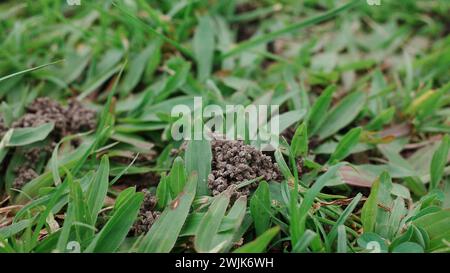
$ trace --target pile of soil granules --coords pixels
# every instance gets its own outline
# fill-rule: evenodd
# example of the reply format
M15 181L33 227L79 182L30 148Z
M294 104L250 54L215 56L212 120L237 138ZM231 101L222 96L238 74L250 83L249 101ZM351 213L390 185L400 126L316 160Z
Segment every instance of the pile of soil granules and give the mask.
M263 153L252 146L246 145L240 140L212 140L211 143L213 157L211 166L212 171L208 178L208 186L214 196L226 190L231 186L236 186L242 182L260 177L267 181L278 181L281 177L277 163L273 163L271 157ZM244 187L235 190L232 197L237 198L243 195L248 196L251 190L257 188L258 183L252 183Z
M24 155L26 159L25 163L19 168L15 170L16 174L16 178L13 182L13 188L20 189L27 183L38 176L35 170L36 164L41 158L50 155L57 143L65 136L91 130L95 128L96 124L96 112L86 108L79 102L73 99L69 101L68 106L64 107L56 101L46 97L38 98L26 108L26 113L19 119L12 124L11 128L19 128L36 127L46 123L54 122L55 126L49 137L50 142L46 147L33 148L27 149ZM2 122L0 122L0 129L7 130Z
M96 124L96 112L92 110L85 108L80 102L73 99L69 100L68 107L64 107L56 101L46 97L38 98L26 108L27 113L11 125L14 128L36 127L45 123L53 122L56 126L51 134L55 141L59 141L63 137L72 134L74 134L94 129Z
M142 190L144 194L144 200L142 204L136 221L132 227L130 231L130 235L137 236L147 233L158 218L161 213L155 209L157 202L157 198L146 189Z

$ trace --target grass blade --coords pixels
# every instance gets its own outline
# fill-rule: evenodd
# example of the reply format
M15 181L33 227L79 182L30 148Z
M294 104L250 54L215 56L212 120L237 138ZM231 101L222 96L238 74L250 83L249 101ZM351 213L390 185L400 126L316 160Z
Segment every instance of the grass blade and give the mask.
M209 191L207 183L208 183L208 176L211 171L211 164L212 158L211 145L208 140L192 140L188 143L185 155L185 159L186 169L188 173L196 172L198 174L197 195L208 195Z
M6 147L15 147L28 145L33 143L38 142L43 140L50 134L54 127L54 123L45 123L45 124L35 127L19 128L13 129L13 132L10 138L8 143L6 143Z
M147 234L144 238L139 248L139 252L154 253L167 253L171 251L177 240L179 234L184 224L189 213L190 207L194 199L197 185L198 177L196 173L192 173L187 182L183 192L166 208Z
M348 95L337 104L326 117L325 120L317 131L317 135L322 139L327 138L334 134L346 126L353 121L363 108L366 97L363 92L357 91L349 95Z
M114 207L114 213L110 220L105 225L102 229L96 236L94 240L86 250L86 252L97 252L95 253L115 252L119 247L122 242L123 242L135 220L139 211L140 207L144 197L142 193L136 193L126 196L123 200Z
M438 148L434 154L431 162L430 171L431 178L430 182L430 186L429 189L431 190L437 188L443 176L445 166L448 160L449 153L450 147L450 139L449 135L445 135L441 142L441 143Z
M281 36L291 32L297 31L304 28L323 22L330 19L343 12L351 8L357 4L360 0L354 0L337 8L320 15L307 19L304 21L294 24L273 32L265 34L241 43L222 55L221 58L222 60L236 55L254 47L263 43L269 42Z
M42 65L32 68L24 70L8 75L1 78L0 77L0 82L1 82L10 78L31 72L48 66L62 62L64 60L59 60L57 61Z
M88 189L86 194L87 194L86 200L89 210L90 220L91 218L90 224L94 225L96 221L98 212L103 207L107 192L109 184L109 169L110 169L108 157L104 155L101 160L100 165L95 176Z
M271 217L270 213L271 207L271 200L268 182L262 181L253 195L250 201L250 209L251 215L254 221L254 224L257 236L262 235L270 226L270 221Z
M196 233L195 240L195 247L198 252L202 253L206 253L210 252L218 246L214 244L214 240L212 240L218 232L221 223L224 216L230 200L230 196L228 192L224 192L215 198L213 202L203 218Z
M215 45L214 35L213 22L208 15L200 17L198 26L194 36L193 46L198 68L197 76L200 81L204 81L210 76L212 69L214 53Z
M241 247L235 250L234 253L260 253L264 252L269 244L273 239L279 232L281 228L277 226L270 229L265 232L260 236L253 241L248 243Z
M329 161L328 161L330 164L334 164L344 159L350 154L352 150L359 142L360 137L362 132L362 128L358 127L350 130L342 139L337 146L334 152L330 157Z

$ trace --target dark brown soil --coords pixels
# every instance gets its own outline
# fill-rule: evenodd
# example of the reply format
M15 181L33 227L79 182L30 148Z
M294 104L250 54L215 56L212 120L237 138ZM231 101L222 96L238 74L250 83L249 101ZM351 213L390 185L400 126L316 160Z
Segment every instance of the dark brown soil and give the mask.
M217 140L211 142L213 156L212 163L212 171L208 178L208 186L214 196L226 190L231 186L239 185L242 182L260 177L267 181L277 180L281 177L279 169L277 164L272 162L271 157L263 153L250 145L246 145L241 141ZM258 183L252 183L249 185L235 190L234 197L236 198L243 195L248 196L251 190L257 188Z
M17 121L13 123L12 128L19 128L34 127L51 122L55 123L55 128L51 134L57 142L64 136L94 129L96 124L96 115L95 111L86 108L79 102L73 99L69 101L68 107L64 107L56 101L50 98L44 97L37 99L27 107L27 113Z
M150 173L136 174L132 174L124 176L118 181L117 185L122 187L137 186L135 187L139 190L150 188L149 187L158 185L160 179L160 175L156 172L148 172Z
M17 175L13 183L12 187L16 189L21 189L25 184L34 179L39 176L38 175L34 170L34 169L27 165L17 168L16 173Z
M24 154L26 161L24 165L15 170L16 174L16 178L13 182L13 188L18 189L22 188L26 183L38 176L35 170L35 165L41 158L50 155L57 143L65 136L91 130L95 128L96 124L96 112L86 108L79 102L73 99L69 101L68 107L64 107L56 101L50 98L44 97L35 99L26 109L26 114L12 124L11 128L19 128L36 127L46 123L54 122L55 126L49 137L50 143L46 146L38 148L32 148L25 150ZM0 133L6 130L2 118L0 124Z
M155 209L157 202L156 197L147 190L145 189L141 191L144 193L144 200L142 204L136 221L132 227L130 231L130 235L134 236L138 236L147 233L155 222L159 217L161 213Z
M232 26L237 28L237 42L240 42L246 40L250 38L254 35L257 30L258 24L258 20L254 20L247 22L244 24L235 24ZM240 14L248 12L253 10L258 7L253 3L242 3L244 4L237 5L236 8L236 14Z

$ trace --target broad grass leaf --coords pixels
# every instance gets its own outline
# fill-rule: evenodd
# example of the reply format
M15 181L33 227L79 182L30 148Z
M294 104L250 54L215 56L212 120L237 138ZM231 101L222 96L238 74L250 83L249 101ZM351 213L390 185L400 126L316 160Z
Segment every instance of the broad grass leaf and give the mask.
M120 71L123 66L124 65L120 64L100 74L98 74L86 81L80 89L83 90L77 98L81 100L87 97L100 87L102 85L106 82L116 73Z
M172 203L166 208L158 219L153 225L149 232L144 237L138 250L139 252L154 253L167 253L171 251L174 246L189 213L191 205L194 199L196 191L198 178L197 174L194 172L189 177L184 189Z
M347 253L347 237L346 230L344 225L339 225L337 229L338 238L337 243L337 253Z
M156 39L152 42L131 60L130 63L129 69L126 73L120 86L120 95L124 96L130 93L136 86L139 82L144 72L148 62L154 52L157 45Z
M406 242L412 242L417 243L422 246L423 249L427 249L429 245L429 240L430 242L428 235L424 229L418 227L413 224L408 227L408 229L399 236L396 237L389 246L389 248L391 251L401 244L405 243Z
M273 239L279 232L280 231L280 227L276 226L268 230L251 242L250 242L235 250L234 253L260 253L264 252L269 244Z
M156 190L156 197L158 201L157 204L157 208L161 210L163 210L171 201L171 195L169 181L170 181L168 177L163 175L161 178Z
M208 176L211 171L211 166L212 156L211 145L209 141L204 139L205 140L193 140L189 141L185 154L185 160L186 170L189 175L193 172L196 172L198 176L197 191L197 195L208 195L209 191L207 183L208 183Z
M433 251L446 246L444 240L450 241L450 209L446 209L435 212L429 213L418 218L414 220L414 224L418 227L424 229L429 237L430 241L430 245L427 251Z
M271 217L270 213L271 209L271 199L270 195L269 186L267 182L263 181L259 183L258 188L252 196L250 202L250 212L253 219L256 232L257 236L258 236L265 232L270 226L270 221Z
M6 239L22 231L28 227L29 227L32 222L31 220L27 219L26 220L22 220L18 222L13 223L7 226L0 228L0 238L5 239Z
M65 249L72 227L73 226L75 231L75 237L78 242L85 242L90 239L91 239L94 234L94 225L90 221L90 216L85 197L82 190L80 183L70 178L69 183L70 183L69 190L68 211L65 219L62 233L58 242L58 248L62 253ZM87 225L92 225L89 229L82 225L74 225L74 222L81 223Z
M389 226L389 220L391 216L391 212L389 211L393 206L394 201L391 195L393 189L393 185L391 177L386 171L380 175L380 187L378 192L377 201L379 207L378 210L376 223L376 227L375 231L383 237L388 238L390 224Z
M142 138L135 135L136 134L121 133L117 133L117 132L112 135L111 134L111 139L116 140L120 142L129 144L137 148L147 152L151 150L154 146L154 144L150 142L146 141Z
M295 157L302 156L306 156L308 153L308 136L307 127L306 123L303 123L299 126L298 126L295 132L291 142L291 148L293 153Z
M220 228L224 227L224 221L221 222L218 233L213 240L215 245L221 247L216 249L221 252L228 252L232 247L234 242L236 242L240 240L247 229L249 225L247 225L243 222L246 215L247 205L247 196L242 196L237 200L236 200L231 208L227 214L223 219L231 220L229 222L229 226L225 226L225 230L220 230Z
M101 158L101 161L99 167L86 193L86 200L89 211L90 219L91 219L90 223L95 224L99 211L103 207L107 192L109 184L109 169L110 169L108 157L106 155Z
M294 253L301 253L306 251L309 246L313 243L313 241L317 236L317 234L309 229L305 231L296 244L293 248L292 251Z
M395 108L393 107L389 107L391 108L386 109L373 119L366 125L363 127L367 130L378 130L382 129L383 125L387 124L391 122L395 114Z
M361 218L363 225L364 232L381 232L380 229L383 228L386 232L380 233L383 237L387 236L387 230L388 226L387 222L389 218L389 214L383 209L378 207L378 205L382 205L389 208L392 201L390 194L392 188L392 184L390 181L390 177L388 173L382 173L380 177L372 184L371 192L362 209Z
M172 59L169 65L175 72L175 74L169 77L165 83L164 87L156 96L155 101L158 102L164 101L166 99L174 92L183 86L186 82L188 78L191 67L190 63L178 58L175 59ZM172 108L174 104L170 104L170 108ZM145 110L148 111L148 109Z
M217 247L213 239L218 232L219 228L228 206L230 200L230 196L228 192L224 192L215 198L208 210L203 217L201 222L196 232L194 244L197 252L206 253L210 252Z
M445 135L441 142L440 146L438 148L435 152L432 159L430 169L431 180L430 181L430 190L437 188L443 176L445 165L447 164L449 155L450 145L450 139L449 135Z
M321 126L326 117L326 113L330 106L331 105L332 97L336 89L336 86L332 85L325 89L316 101L310 110L308 118L308 123L311 133L315 133L317 129Z
M405 185L412 193L414 193L416 196L421 197L427 194L427 190L424 184L420 179L419 177L407 177L404 179Z
M269 128L275 128L272 124L278 120L279 120L279 128L280 132L282 132L296 123L303 119L307 112L303 109L299 109L301 110L294 110L282 113L278 116L274 117L272 117L269 123Z
M55 207L67 191L67 189L70 184L70 175L69 178L63 183L56 188L48 198L44 199L45 208L44 211L39 214L36 223L33 233L27 241L30 252L38 243L41 230L46 223L47 217L51 214Z
M364 106L366 96L363 92L357 91L348 95L337 104L326 117L324 121L316 132L320 139L325 139L331 136L346 126L354 120L360 112Z
M424 249L419 244L412 242L406 242L397 246L392 252L393 253L424 253Z
M401 221L405 216L407 212L403 198L399 197L394 201L391 211L389 219L388 235L387 238L390 239L394 239L397 234L397 233L401 231Z
M378 189L379 191L380 184L379 180L378 180L373 183L371 188L371 192L368 198L364 204L362 210L361 216L361 220L363 225L363 228L365 233L372 232L374 231L376 221L377 211L378 213L377 203Z
M362 128L358 127L350 130L340 141L336 148L336 149L332 155L331 155L329 160L330 164L333 164L346 158L350 154L352 150L359 142L360 137L362 132Z
M189 215L183 228L180 234L180 236L194 236L206 212L194 212ZM235 228L236 222L236 217L233 217L230 213L224 217L219 228L219 234L222 232L226 232L231 230Z
M199 81L203 81L207 79L210 75L212 70L214 53L215 47L215 31L213 27L214 23L208 15L205 15L199 18L199 23L195 32L193 40L193 44L195 57L197 64L197 76Z
M277 163L279 167L281 172L285 178L287 180L291 183L294 179L294 177L287 164L280 150L278 148L275 153L275 158Z
M73 51L67 53L64 59L64 64L62 69L56 71L57 75L65 82L63 83L69 84L78 79L86 69L92 58L91 50L89 48L85 48L85 50L81 50L78 52L71 52Z
M114 207L113 210L115 210L119 208L123 205L125 205L136 192L136 188L134 187L130 187L120 192L115 201Z
M9 140L5 147L12 147L23 146L27 145L44 140L50 133L54 127L54 123L46 123L36 127L19 128L13 129L13 132Z
M186 171L183 159L180 157L178 157L174 160L172 168L168 177L169 177L169 183L170 189L172 196L177 196L183 189L185 185L187 177Z
M102 253L109 252L115 252L120 246L125 239L131 227L135 221L144 197L143 193L136 193L131 195L129 194L118 204L114 208L114 212L112 216L102 229L96 236L85 252L98 252Z
M82 207L87 211L86 207L85 202L80 203L78 202L80 197L83 198L80 185L75 183L71 177L67 182L69 185L69 200L67 209L65 214L63 227L60 230L56 246L56 250L61 253L65 253L69 239L71 235L72 228L76 219L80 214ZM78 225L75 234L77 242L82 242L80 234L79 226ZM87 223L86 218L89 216L85 214L84 219L79 222L81 223Z

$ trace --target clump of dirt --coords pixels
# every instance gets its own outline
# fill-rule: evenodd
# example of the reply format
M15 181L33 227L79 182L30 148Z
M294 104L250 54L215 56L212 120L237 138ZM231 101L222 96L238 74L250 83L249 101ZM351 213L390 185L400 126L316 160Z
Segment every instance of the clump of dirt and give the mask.
M212 171L208 178L208 185L214 196L226 190L231 186L236 186L242 182L260 177L265 180L279 180L281 177L279 169L277 164L272 162L271 157L263 153L250 145L246 145L240 140L211 140L213 160L212 158ZM248 196L251 190L257 188L258 183L252 183L244 187L235 190L232 197L237 198L244 195Z
M21 166L14 170L16 177L12 184L12 188L16 189L20 189L27 183L35 178L39 176L35 169L37 164L42 157L51 154L54 145L50 145L52 146L35 147L27 149L23 153L25 159Z
M20 167L15 171L17 175L14 181L13 182L12 187L16 189L21 189L25 184L34 179L39 176L38 175L34 170L34 169L27 165Z
M81 132L92 130L96 127L96 112L83 106L79 101L75 100L70 100L69 103L68 108L66 111L67 116L70 117L68 121L68 125L69 129L72 133L76 133Z
M58 141L63 137L68 135L90 130L94 129L96 124L96 112L86 108L79 102L73 99L69 101L68 107L66 108L56 101L47 97L38 98L26 108L27 113L11 125L15 128L37 127L43 124L52 122L55 124L55 128L51 134L56 142Z
M47 97L41 97L32 102L26 109L26 113L18 120L12 123L12 128L19 128L36 127L46 123L53 122L55 126L49 137L49 144L43 147L33 148L25 150L24 154L26 161L24 165L15 170L16 174L16 178L12 185L16 189L20 189L28 182L38 176L35 170L35 165L42 157L50 154L58 142L65 136L82 132L94 129L96 125L96 112L86 108L79 102L73 99L69 100L68 106L64 107L56 101ZM3 119L1 119L0 126L0 132L2 132L2 124Z
M157 201L156 197L152 194L151 194L149 190L145 189L141 191L144 193L144 200L139 212L138 217L136 221L130 230L130 234L134 236L138 236L147 233L155 222L159 217L161 213L155 210L156 205Z

